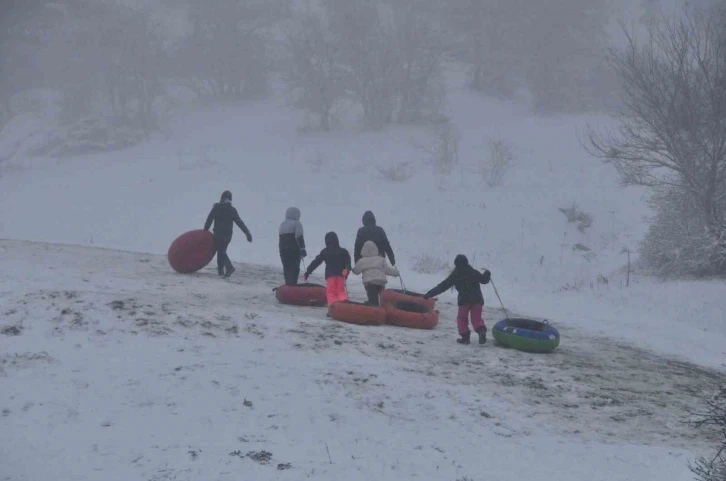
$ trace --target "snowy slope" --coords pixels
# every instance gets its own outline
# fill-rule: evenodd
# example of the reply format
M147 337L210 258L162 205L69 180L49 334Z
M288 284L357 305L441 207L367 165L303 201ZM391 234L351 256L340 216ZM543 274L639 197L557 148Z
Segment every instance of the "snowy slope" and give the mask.
M457 253L467 253L476 266L489 268L506 303L527 315L543 317L636 341L644 346L710 366L722 366L726 357L726 323L722 322L726 302L721 282L660 283L637 275L629 289L622 288L625 281L623 247L635 249L646 227L643 217L648 213L639 190L618 188L614 169L587 156L576 137L588 123L607 127L608 119L596 117L535 118L515 104L482 98L467 92L461 79L454 81L448 101L448 112L461 133L460 165L449 178L437 178L418 145L430 145L431 138L423 128L392 128L382 132L357 132L349 129L327 134L299 134L299 120L289 109L263 103L244 106L211 108L182 117L147 144L120 152L59 160L13 157L0 180L0 237L106 247L163 255L176 235L202 226L210 207L224 189L232 189L235 203L255 237L251 245L238 232L230 248L231 258L261 265L278 265L277 228L288 205L300 206L310 254L323 247L324 232L336 230L344 246L351 247L364 210L372 209L389 235L409 289L424 291L442 279ZM501 187L489 188L477 172L487 157L486 146L490 139L502 139L516 145L519 163ZM585 234L578 231L558 209L576 203L595 220ZM415 175L406 182L383 181L378 168L409 161ZM426 256L445 268L435 274L421 275L414 271ZM589 247L590 253L572 249L577 242ZM485 295L489 304L499 304L489 289Z
M462 347L455 344L454 305L444 296L440 301L442 322L435 331L350 326L326 319L324 309L300 309L277 304L270 289L279 283L277 269L246 264L239 270L246 273L228 281L218 279L210 267L192 277L173 274L163 256L15 241L0 241L0 427L1 479L17 481L52 479L77 480L300 480L520 480L524 479L593 480L689 480L688 459L708 446L708 435L683 424L710 384L724 380L723 375L571 326L559 326L567 341L552 355L534 356L487 345ZM350 282L351 296L362 297L361 285ZM487 317L499 315L488 308Z

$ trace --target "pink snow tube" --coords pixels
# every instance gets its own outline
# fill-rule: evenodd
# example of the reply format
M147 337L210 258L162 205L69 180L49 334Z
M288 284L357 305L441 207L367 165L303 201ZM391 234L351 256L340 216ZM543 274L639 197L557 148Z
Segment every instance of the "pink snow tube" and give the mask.
M176 272L183 273L193 273L203 268L210 263L214 256L214 235L205 229L188 231L175 239L169 248L168 253L168 261L170 265Z

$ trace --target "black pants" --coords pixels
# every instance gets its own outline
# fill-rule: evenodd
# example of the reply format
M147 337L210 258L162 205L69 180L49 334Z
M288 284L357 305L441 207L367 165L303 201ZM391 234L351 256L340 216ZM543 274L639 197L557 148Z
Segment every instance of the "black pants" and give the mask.
M286 285L296 285L300 274L300 262L301 258L299 250L284 250L280 251L280 255L282 263L285 282Z
M375 306L380 306L380 293L384 290L384 286L375 284L364 284L365 289L368 297L368 304Z
M215 237L214 244L214 248L216 253L217 259L218 270L221 274L226 267L228 269L232 267L232 263L227 254L227 250L230 240Z

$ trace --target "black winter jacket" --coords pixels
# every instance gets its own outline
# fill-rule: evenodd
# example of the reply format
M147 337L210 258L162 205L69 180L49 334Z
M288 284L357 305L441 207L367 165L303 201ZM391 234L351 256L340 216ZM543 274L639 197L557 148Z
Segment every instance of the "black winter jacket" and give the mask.
M426 297L433 297L440 294L454 286L458 292L458 306L473 304L484 304L484 301L481 289L481 284L488 284L490 280L490 275L489 271L481 273L469 265L467 257L458 254L455 261L455 269L445 280L426 293Z
M348 251L340 246L337 234L333 232L328 232L325 237L325 242L326 246L314 260L310 264L307 269L306 274L308 276L324 261L326 265L325 272L325 278L341 276L343 269L352 270L350 255Z
M216 238L226 242L230 242L233 234L233 223L237 225L245 234L249 239L251 235L247 227L241 219L236 208L229 202L224 201L214 204L209 214L205 223L204 229L208 231L213 222L214 226L213 232Z
M354 248L354 260L356 263L360 260L362 248L366 241L373 241L379 249L379 255L385 258L387 256L391 264L395 266L395 257L384 229L376 225L376 220L372 211L366 211L362 217L363 226L357 232Z

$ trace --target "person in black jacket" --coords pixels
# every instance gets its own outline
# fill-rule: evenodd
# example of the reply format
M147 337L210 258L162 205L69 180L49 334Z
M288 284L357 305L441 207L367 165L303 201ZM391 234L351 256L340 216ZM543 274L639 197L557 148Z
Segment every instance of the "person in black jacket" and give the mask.
M479 343L483 345L486 341L486 328L482 315L484 301L481 289L481 284L489 284L492 274L486 269L482 274L470 265L466 256L460 254L455 257L455 267L452 273L442 282L427 292L424 297L427 299L440 294L454 286L458 292L458 304L459 308L457 318L458 331L462 338L456 341L461 344L469 344L471 333L468 326L469 322L468 318L471 314L471 325L479 335Z
M214 224L214 248L217 256L218 274L221 276L229 277L235 270L226 252L228 246L232 239L233 231L233 224L235 224L245 233L248 242L252 242L252 237L247 227L241 219L236 208L232 206L232 196L231 192L227 190L222 193L220 202L214 204L209 214L205 223L204 229L208 231L213 222Z
M285 282L286 285L296 285L300 274L300 261L307 255L306 251L302 225L300 221L301 213L297 207L290 207L286 210L285 219L280 225L279 230L279 252L282 263Z
M349 252L340 246L338 237L335 232L328 232L325 236L325 247L316 258L312 261L304 275L306 282L310 275L321 263L325 262L326 294L328 305L334 302L347 300L347 294L345 288L345 281L351 269L351 260Z
M370 211L366 211L362 218L363 226L357 232L354 248L354 260L357 264L361 257L361 251L366 241L373 241L378 248L380 256L385 258L387 256L392 266L395 266L395 257L384 229L376 225L376 220L374 214Z

